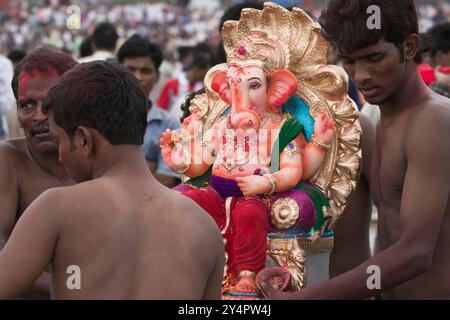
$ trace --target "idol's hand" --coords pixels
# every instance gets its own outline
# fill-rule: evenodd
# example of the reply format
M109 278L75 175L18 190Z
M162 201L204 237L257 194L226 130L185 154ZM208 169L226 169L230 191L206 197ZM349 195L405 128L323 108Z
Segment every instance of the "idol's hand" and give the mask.
M271 188L270 183L268 179L262 176L256 175L248 175L250 176L240 177L236 178L236 181L239 187L245 196L258 195L270 192Z
M176 131L172 131L168 129L162 133L160 140L161 151L163 159L168 166L174 170L178 170L180 165L179 161L174 161L183 158L183 153L184 149L180 142L180 138Z
M335 124L333 119L329 118L326 114L324 110L322 110L319 114L315 120L314 131L314 137L320 141L326 144L330 144L332 140L334 135L335 129Z

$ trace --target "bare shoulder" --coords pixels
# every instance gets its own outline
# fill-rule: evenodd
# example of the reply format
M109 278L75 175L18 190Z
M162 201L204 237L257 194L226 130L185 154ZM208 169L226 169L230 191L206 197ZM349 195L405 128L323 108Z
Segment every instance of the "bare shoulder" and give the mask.
M97 187L98 192L98 185L89 181L69 186L60 187L56 187L48 189L41 194L35 201L40 200L38 201L44 202L56 208L61 209L65 212L69 212L71 208L75 206L79 206L81 204L85 205L91 198L95 202L97 198L94 191ZM77 201L82 199L84 201Z
M408 125L408 129L414 131L409 134L414 134L414 132L420 132L424 135L437 134L442 134L449 131L450 127L450 99L444 97L433 93L428 96L416 110L410 120Z
M67 211L68 206L66 205L70 200L66 192L65 188L59 187L57 188L51 188L46 190L37 197L27 208L22 216L37 216L42 217L38 219L45 219L45 221L51 221L49 220L59 221L61 213Z
M449 150L443 146L448 145L448 138L450 135L450 100L442 96L433 93L428 96L416 109L408 121L405 134L405 143L406 151L409 151L409 155L418 154L432 150L436 153L439 154L438 150Z
M363 113L359 113L358 119L359 119L363 132L370 130L374 130L374 126L375 127L369 118L364 114Z
M372 148L375 141L375 130L376 132L375 126L369 118L365 115L361 113L359 115L359 119L363 135L363 142L362 140L363 145L363 149L367 149Z
M0 158L2 161L12 162L16 164L20 163L24 161L28 160L29 156L27 152L25 138L19 138L6 140L0 142Z
M171 221L175 224L180 224L185 232L193 235L192 240L197 238L202 241L206 241L209 239L211 245L221 239L220 231L215 222L208 213L204 210L196 203L194 201L179 193L171 190L165 190L164 206L170 208Z

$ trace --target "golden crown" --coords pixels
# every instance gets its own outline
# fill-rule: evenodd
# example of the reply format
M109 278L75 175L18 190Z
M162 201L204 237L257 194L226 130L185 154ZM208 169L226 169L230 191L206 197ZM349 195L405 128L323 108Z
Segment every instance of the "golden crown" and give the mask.
M289 49L284 43L272 37L265 31L258 29L250 30L250 35L237 44L234 50L228 55L227 60L228 64L231 65L236 64L241 66L249 64L254 64L259 65L267 71L270 71L278 69L287 69L289 66L289 62L290 58Z
M248 8L242 9L240 21L226 21L222 29L222 36L228 64L235 64L256 63L262 65L266 70L287 69L295 73L302 66L318 65L327 63L328 44L323 38L320 32L320 26L315 22L302 10L298 8L294 8L290 11L274 3L265 2L263 10Z

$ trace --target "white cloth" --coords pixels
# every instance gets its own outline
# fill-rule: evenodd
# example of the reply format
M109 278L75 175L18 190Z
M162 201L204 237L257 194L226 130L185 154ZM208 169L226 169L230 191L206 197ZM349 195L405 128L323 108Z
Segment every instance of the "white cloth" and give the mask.
M360 112L368 117L375 127L376 127L381 117L380 109L378 105L372 105L368 103L366 103L362 108Z
M102 50L98 50L93 54L89 56L84 57L79 59L78 60L79 63L83 63L101 60L104 61L111 58L115 58L115 55L112 53L108 51Z
M13 77L13 66L10 60L4 56L0 55L0 122L2 122L5 133L7 133L6 115L9 111L11 107L15 100L11 86L11 81Z

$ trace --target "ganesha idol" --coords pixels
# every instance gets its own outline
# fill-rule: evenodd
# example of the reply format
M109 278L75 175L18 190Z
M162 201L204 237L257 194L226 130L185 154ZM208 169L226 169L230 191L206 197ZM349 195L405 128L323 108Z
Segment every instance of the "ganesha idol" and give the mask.
M185 174L190 179L176 189L199 204L215 220L223 235L226 254L226 267L223 289L224 295L239 297L258 297L257 279L271 275L269 267L277 267L273 280L288 289L298 290L308 284L308 278L327 278L313 273L328 268L326 258L321 265L307 267L308 257L315 253L328 252L332 249L332 227L346 205L347 199L355 187L361 160L360 140L361 132L354 103L347 97L348 79L341 68L327 65L327 44L320 32L320 28L308 15L298 8L289 11L269 1L262 10L244 9L240 21L227 21L223 26L222 35L228 63L212 67L205 79L205 92L190 101L191 114L178 132L165 132L161 138L163 158L174 171Z

